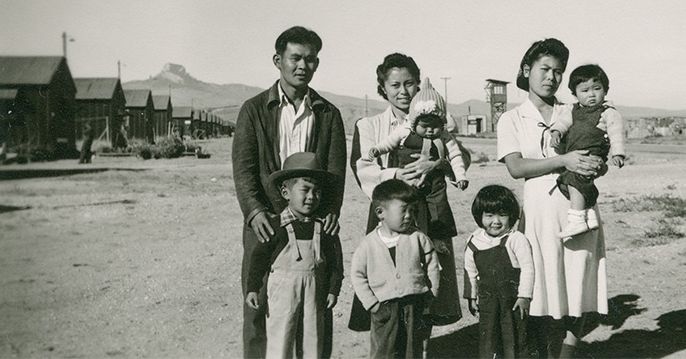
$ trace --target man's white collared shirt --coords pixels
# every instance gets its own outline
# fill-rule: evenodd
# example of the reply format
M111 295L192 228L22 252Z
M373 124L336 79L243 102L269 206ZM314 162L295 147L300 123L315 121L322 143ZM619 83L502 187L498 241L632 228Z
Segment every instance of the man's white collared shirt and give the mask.
M279 84L278 88L280 101L279 108L279 136L280 154L281 166L287 157L295 153L306 151L307 144L311 136L315 118L312 108L309 89L296 112L293 104L287 97Z

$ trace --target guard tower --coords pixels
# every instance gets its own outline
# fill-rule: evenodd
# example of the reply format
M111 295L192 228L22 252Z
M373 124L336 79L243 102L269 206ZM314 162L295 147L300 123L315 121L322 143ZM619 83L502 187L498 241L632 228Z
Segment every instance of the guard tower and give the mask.
M499 118L507 109L507 85L509 82L492 79L486 79L487 84L485 88L486 94L486 101L490 106L490 126L486 126L486 130L494 132L496 131L497 123Z

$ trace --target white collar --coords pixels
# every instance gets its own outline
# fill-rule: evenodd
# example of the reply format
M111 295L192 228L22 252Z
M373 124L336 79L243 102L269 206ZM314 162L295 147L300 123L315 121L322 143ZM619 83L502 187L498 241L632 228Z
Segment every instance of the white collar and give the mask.
M497 237L493 237L486 233L485 229L481 228L478 229L474 235L474 237L481 239L484 241L489 242L500 242L502 238L511 234L517 229L513 226L510 230L504 233Z
M391 126L404 125L408 125L409 121L408 120L408 115L401 119L397 118L394 113L391 105L389 105L384 113L384 115L388 117L390 121Z
M286 95L281 86L281 85L279 80L278 87L277 85L279 96L280 104L281 106L286 105L291 105L293 104L291 100ZM307 106L310 109L312 109L310 97L310 91L309 86L303 100L303 101Z

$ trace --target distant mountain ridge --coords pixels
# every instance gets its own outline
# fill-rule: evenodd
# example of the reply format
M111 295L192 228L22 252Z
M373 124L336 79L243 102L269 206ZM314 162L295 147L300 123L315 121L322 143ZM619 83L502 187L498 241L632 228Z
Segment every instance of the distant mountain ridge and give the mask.
M154 94L171 94L173 106L192 106L196 108L212 108L216 114L232 121L236 118L241 104L265 89L241 84L219 84L209 83L195 78L180 64L166 63L158 74L147 79L130 81L123 84L124 89L151 89ZM365 99L335 94L330 92L317 90L319 93L339 108L341 112L348 132L351 132L355 121L359 118L365 116ZM617 106L618 111L626 118L686 116L686 110L668 110L645 107ZM489 106L485 101L474 99L457 104L449 104L449 112L455 117L468 114L490 114ZM367 99L367 114L371 115L383 111L387 106L385 101L374 99ZM518 105L509 103L508 110Z

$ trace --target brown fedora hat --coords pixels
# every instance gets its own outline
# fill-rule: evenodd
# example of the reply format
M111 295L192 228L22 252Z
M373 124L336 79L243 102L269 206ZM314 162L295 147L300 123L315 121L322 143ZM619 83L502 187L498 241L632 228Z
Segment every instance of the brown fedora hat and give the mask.
M337 176L327 171L323 170L319 162L316 157L315 153L309 152L297 152L286 158L286 159L281 170L272 173L269 177L269 182L274 186L278 188L284 180L297 177L309 177L316 178L320 183L320 185L333 182L337 180Z

